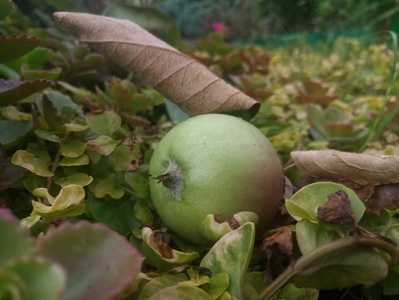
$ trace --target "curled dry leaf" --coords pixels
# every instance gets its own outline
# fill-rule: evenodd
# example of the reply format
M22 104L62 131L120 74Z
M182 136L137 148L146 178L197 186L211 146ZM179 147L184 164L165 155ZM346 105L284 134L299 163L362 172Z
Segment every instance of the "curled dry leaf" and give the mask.
M375 188L374 192L371 197L364 202L367 208L371 209L374 212L378 214L385 209L394 210L399 208L399 184L388 184L384 185L380 185Z
M322 150L318 151L297 151L291 152L291 156L296 166L301 170L307 174L314 177L324 177L341 180L349 180L361 185L365 185L369 184L374 185L394 183L399 183L399 156L374 155L370 154L360 154L330 150Z
M266 283L270 283L274 279L283 272L287 264L292 262L293 260L292 252L293 248L292 237L292 233L288 226L284 226L273 235L264 239L262 244L261 249L266 252L267 258L267 274Z
M162 236L157 235L159 236L157 237L154 232L150 235L150 237L149 241L151 246L158 251L162 256L163 257L167 259L172 259L173 257L173 253L172 248L168 246L168 245L164 240L165 236L165 232ZM167 237L168 240L171 237Z
M81 41L87 43L97 51L134 74L144 82L157 90L167 98L176 104L186 113L190 116L200 115L205 113L247 110L253 115L258 111L260 104L224 81L215 75L198 61L181 53L171 46L160 40L136 24L129 21L81 13L58 12L53 15L55 24L73 35Z
M317 216L320 220L329 224L340 226L344 226L353 227L355 226L355 215L350 209L350 202L346 193L342 190L341 190L333 194L328 194L328 200L326 204L318 208L317 212Z

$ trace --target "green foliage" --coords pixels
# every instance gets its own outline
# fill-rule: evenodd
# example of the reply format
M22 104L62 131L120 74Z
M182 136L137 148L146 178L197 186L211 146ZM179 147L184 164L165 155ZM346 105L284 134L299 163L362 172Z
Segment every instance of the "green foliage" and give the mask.
M365 210L363 203L352 189L333 183L318 183L305 186L285 202L288 214L297 221L290 225L293 234L291 254L272 251L255 239L253 225L257 218L249 213L236 214L242 227L234 229L226 222L219 223L211 214L203 230L217 242L212 249L200 249L180 239L165 229L152 205L148 185L148 162L157 143L175 124L188 118L156 92L83 45L79 45L52 26L43 30L17 12L9 14L0 24L1 32L9 36L0 40L0 204L12 210L19 220L0 210L0 237L8 243L0 243L0 298L11 298L16 290L29 299L58 299L64 289L64 299L102 299L111 295L117 299L164 299L168 295L173 299L232 299L241 295L249 299L271 295L280 299L317 299L319 289L336 289L356 285L378 285L385 295L398 295L398 250L392 241L399 242L399 221L395 210L382 210L379 216ZM285 164L287 177L295 184L302 175L290 162L289 153L297 149L335 149L355 151L366 147L368 153L399 154L397 99L389 95L398 92L398 81L391 71L397 49L391 50L389 45L365 45L353 40L340 38L329 48L320 46L317 52L301 43L275 50L251 46L238 48L226 43L222 35L212 34L206 39L197 41L186 52L202 62L218 75L260 102L260 112L251 121L269 138ZM328 195L341 190L348 194L355 224L370 233L328 223L318 219L317 210L327 202ZM59 8L103 9L103 3L96 1L46 1ZM345 7L340 1L323 1L318 7L321 23L324 17ZM285 223L277 219L274 228L262 236L269 238ZM247 1L236 1L243 11L254 13ZM214 12L233 2L221 1L208 9ZM258 29L246 25L248 32L236 32L237 35L250 35ZM192 10L203 9L201 3L192 1ZM270 254L273 261L282 261L281 267L270 266ZM389 121L374 122L374 117L380 120L390 112ZM232 11L226 11L226 19L236 20ZM131 245L135 246L146 258L142 266L142 258ZM310 2L305 1L303 8L293 5L290 9L305 9ZM33 239L19 224L30 229ZM40 235L36 248L32 240ZM37 0L38 7L49 8ZM371 234L387 237L382 239Z
M2 239L7 239L7 243L2 243L0 250L0 295L2 299L42 299L46 300L65 299L82 299L86 298L107 299L107 294L121 293L126 290L133 281L140 268L142 259L139 253L121 236L102 225L95 225L84 222L76 224L66 224L37 240L36 247L34 241L26 229L21 227L18 220L12 214L10 210L0 209L0 235ZM110 254L118 250L118 259L110 258ZM34 222L24 222L32 226L39 220L36 218ZM115 270L112 276L108 276L110 271ZM102 264L96 263L100 259ZM117 246L117 250L112 248Z

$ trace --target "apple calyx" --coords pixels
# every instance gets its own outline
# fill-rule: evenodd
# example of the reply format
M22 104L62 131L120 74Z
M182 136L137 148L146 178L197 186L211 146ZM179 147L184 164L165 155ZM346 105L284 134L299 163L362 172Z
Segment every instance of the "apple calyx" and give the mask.
M162 183L169 191L172 196L178 200L181 200L181 192L183 188L183 180L184 176L183 172L179 166L173 161L170 161L166 169L164 174L156 176L152 176L150 173L150 175L152 179L158 180L158 183Z

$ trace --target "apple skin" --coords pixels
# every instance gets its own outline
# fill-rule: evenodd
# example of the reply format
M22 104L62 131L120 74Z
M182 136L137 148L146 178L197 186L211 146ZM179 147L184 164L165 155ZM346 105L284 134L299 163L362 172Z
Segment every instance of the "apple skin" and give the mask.
M179 124L166 134L157 146L153 154L149 165L150 183L150 191L153 204L163 222L177 235L187 241L200 246L209 247L213 243L199 235L199 225L208 214L220 214L220 220L228 220L232 218L233 214L244 211L255 212L259 218L257 233L262 233L266 230L277 210L283 195L284 183L283 169L278 156L268 139L253 125L239 118L227 115L217 114L207 114L191 118ZM155 178L166 173L173 174L172 182L165 183Z

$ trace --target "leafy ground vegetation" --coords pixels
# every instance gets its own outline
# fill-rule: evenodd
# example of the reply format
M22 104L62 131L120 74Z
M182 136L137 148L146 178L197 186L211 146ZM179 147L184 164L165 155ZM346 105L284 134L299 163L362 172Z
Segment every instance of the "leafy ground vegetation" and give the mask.
M164 227L152 205L149 189L148 163L157 144L168 131L188 116L165 98L175 96L170 90L192 92L189 86L172 84L159 92L150 87L152 78L163 70L156 69L151 76L145 75L150 66L144 61L142 70L126 71L112 61L126 65L132 62L122 53L107 50L99 40L106 34L99 27L110 27L104 20L85 17L86 21L99 22L91 33L85 22L59 15L55 19L59 26L73 31L75 38L62 31L48 19L48 27L39 26L13 8L12 1L0 1L0 111L0 299L281 299L394 299L399 293L399 277L398 160L399 146L398 109L396 70L397 50L394 43L381 45L366 45L355 40L339 39L331 47L315 49L299 43L282 49L267 49L253 46L235 47L225 43L221 34L213 34L190 47L178 46L185 55L170 51L179 62L192 56L241 92L238 104L223 100L179 105L188 115L227 110L225 104L260 129L269 139L277 151L284 166L286 178L285 198L270 230L255 238L253 223L237 224L239 218L218 224L225 228L219 240L211 249L203 249L180 239ZM259 110L252 119L249 112L254 105ZM221 94L232 91L223 84ZM127 53L134 53L138 49L128 48Z

